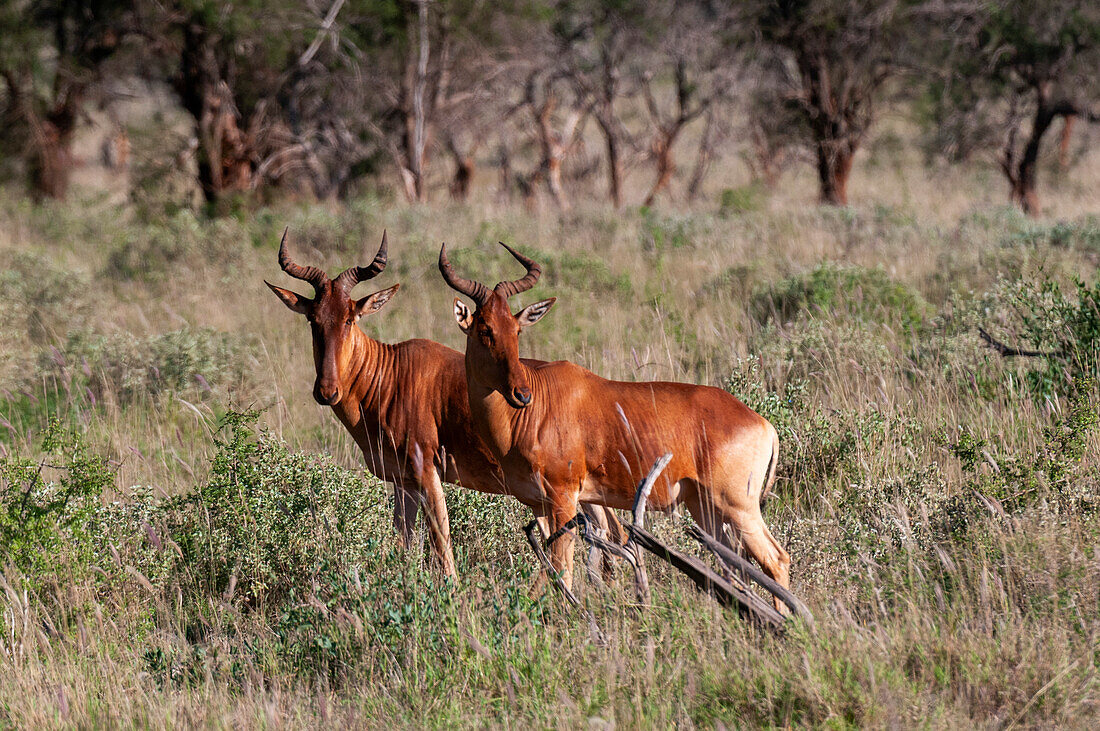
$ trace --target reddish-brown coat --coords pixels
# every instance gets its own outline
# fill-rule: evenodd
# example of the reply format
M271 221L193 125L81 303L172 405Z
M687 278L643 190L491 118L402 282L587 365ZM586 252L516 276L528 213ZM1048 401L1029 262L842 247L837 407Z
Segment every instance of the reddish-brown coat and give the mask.
M779 440L771 424L727 392L711 387L665 382L632 383L607 380L567 361L533 364L518 358L520 329L539 321L555 300L542 301L513 314L508 308L505 295L528 288L538 276L538 264L517 256L529 270L527 286L499 285L493 290L455 276L442 251L439 265L450 285L478 302L474 312L456 298L454 315L467 336L466 373L472 416L482 438L506 471L513 494L547 516L552 532L574 516L580 501L627 509L632 503L637 483L660 455L670 451L674 456L654 488L649 504L662 510L684 502L700 526L717 539L729 542L721 528L728 523L749 553L782 585L788 586L789 556L769 532L760 512L760 502L773 480ZM569 582L572 569L572 535L566 535L552 547L552 561Z
M284 268L293 276L310 281L317 293L312 300L285 289L268 285L290 309L306 316L312 328L316 378L313 397L322 405L329 405L360 447L369 470L379 478L395 485L395 526L405 545L410 540L419 504L423 504L435 550L447 575L456 575L451 545L448 516L441 482L445 481L487 493L508 494L507 485L500 467L474 428L466 392L464 354L429 340L416 339L388 345L368 337L357 325L358 318L381 309L397 290L399 284L354 301L349 294L354 283L330 278L314 268L294 266L285 252L285 235L280 257L286 256ZM592 518L618 533L618 525L611 512L601 511ZM385 241L372 271L362 268L364 279L373 276L385 266ZM542 365L532 360L532 368Z

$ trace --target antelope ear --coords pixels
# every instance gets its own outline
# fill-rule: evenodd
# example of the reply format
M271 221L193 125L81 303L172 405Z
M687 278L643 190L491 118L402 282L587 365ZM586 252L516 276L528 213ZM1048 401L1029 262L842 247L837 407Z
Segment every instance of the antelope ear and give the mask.
M400 283L388 288L371 294L357 301L355 307L356 318L371 314L378 311L390 300L400 287Z
M278 287L265 280L265 284L270 288L289 309L297 313L305 315L308 314L309 307L311 300L290 290Z
M454 300L454 315L458 325L464 334L469 334L470 328L472 327L473 315L468 306L463 301L456 297Z
M515 316L521 328L525 328L538 322L550 309L556 301L556 297L531 304L514 315Z

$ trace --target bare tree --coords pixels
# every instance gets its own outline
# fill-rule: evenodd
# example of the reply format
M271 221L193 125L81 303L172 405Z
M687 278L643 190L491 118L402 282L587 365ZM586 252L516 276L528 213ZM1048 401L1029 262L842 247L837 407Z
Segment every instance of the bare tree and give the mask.
M724 41L729 19L726 15L717 13L706 3L668 3L651 7L653 21L660 30L652 65L669 73L671 80L655 78L652 73L644 72L640 84L646 108L654 128L649 155L656 162L656 176L644 201L644 205L652 205L658 195L669 186L676 169L674 147L681 134L688 125L705 114L716 104L728 98L739 70L737 64L729 62L730 50ZM712 153L707 148L715 130L714 119L710 116L700 149L704 157ZM658 79L669 89L670 94L662 94L657 84ZM671 104L661 104L663 97L671 96ZM696 166L703 175L706 163L705 159L702 167Z
M1036 177L1043 139L1059 117L1063 119L1060 159L1065 164L1069 135L1075 119L1100 120L1100 80L1096 72L1100 65L1100 6L1089 0L1056 0L1041 4L1013 0L996 4L974 2L942 10L936 18L942 30L937 43L929 44L930 65L938 66L944 74L933 84L935 143L948 157L961 158L976 149L997 149L1000 166L1008 182L1011 200L1032 216L1040 211Z
M556 4L554 21L551 28L554 41L553 56L576 88L576 96L591 100L591 110L604 140L609 201L618 209L623 203L623 152L628 134L622 124L616 106L623 96L630 93L628 86L631 79L638 76L637 70L629 67L642 61L643 48L652 42L649 10L651 4L634 0L566 0Z
M847 186L855 155L875 117L876 101L885 82L900 70L913 4L902 0L755 0L742 6L745 29L758 31L767 48L777 52L788 73L775 79L785 87L782 95L798 102L816 160L822 203L845 206L849 200Z
M535 170L520 182L526 200L533 201L535 193L540 184L545 183L548 191L559 209L568 210L570 205L562 184L562 167L565 157L576 145L584 122L590 113L593 101L575 93L566 75L560 72L549 72L533 71L529 75L525 88L523 103L532 119L538 144L539 159Z
M122 47L123 39L134 31L134 6L126 0L94 0L85 4L48 0L41 2L8 2L0 10L0 78L5 82L10 112L25 127L31 189L36 196L63 198L66 194L73 166L72 145L77 125L84 112L83 105L90 87L98 82L103 67ZM53 63L43 63L43 58L50 58Z

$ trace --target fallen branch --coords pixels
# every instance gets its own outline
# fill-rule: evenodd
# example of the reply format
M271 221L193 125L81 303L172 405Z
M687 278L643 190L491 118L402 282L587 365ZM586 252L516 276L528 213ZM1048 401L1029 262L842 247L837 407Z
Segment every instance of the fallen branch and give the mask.
M794 615L804 620L812 627L814 623L812 613L794 594L777 583L749 561L705 532L693 521L688 527L688 533L714 553L718 559L731 570L742 571L790 608Z
M574 520L578 526L580 535L584 540L588 541L593 548L612 554L622 559L632 567L634 573L636 596L639 604L647 604L649 597L649 587L644 565L638 561L639 555L631 550L605 539L594 530L588 517L581 512Z
M644 516L648 498L660 474L672 459L672 453L666 453L656 461L650 471L638 486L632 511L633 524L627 528L630 536L626 546L636 545L650 552L684 573L700 590L712 595L724 606L737 605L740 613L761 625L780 630L786 620L775 609L750 590L735 586L698 559L665 546L644 528ZM638 575L645 574L643 568ZM648 581L646 576L646 587L648 592Z
M672 459L672 453L667 453L656 460L650 471L638 486L632 511L633 524L637 527L644 528L644 514L649 496L658 477Z
M643 528L631 527L632 539L639 545L681 571L702 591L712 595L721 604L725 606L737 605L741 615L763 626L778 630L785 624L785 619L769 604L752 592L735 586L698 559L675 550L664 545Z
M533 520L524 526L523 530L531 547L544 571L546 571L553 584L572 605L580 607L580 602L568 587L563 582L558 571L554 569L550 560L544 550L541 542L536 535L538 528L538 520Z
M672 459L672 453L666 453L656 460L649 472L638 486L632 510L633 525L640 529L644 528L644 515L648 498L655 484L658 477ZM647 570L645 566L644 557L640 551L635 551L636 591L640 603L645 604L649 602L650 594ZM630 536L625 546L628 550L635 541L633 531L629 528ZM620 415L625 419L620 407Z
M588 622L592 636L598 645L603 646L607 644L606 636L599 627L592 612L583 606L577 597L563 582L559 572L554 569L542 546L541 542L536 534L539 532L537 520L531 520L523 529L529 544L553 584L571 604L581 610Z
M1049 357L1056 356L1058 353L1049 352L1026 350L1016 347L1009 346L995 339L983 328L979 326L978 329L980 337L994 350L1004 357Z

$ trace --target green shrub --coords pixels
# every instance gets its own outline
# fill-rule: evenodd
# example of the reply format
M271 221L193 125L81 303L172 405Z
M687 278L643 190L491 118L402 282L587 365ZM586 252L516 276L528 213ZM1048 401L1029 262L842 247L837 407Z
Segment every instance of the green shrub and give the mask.
M1015 230L1009 232L1002 242L1007 245L1039 246L1046 245L1054 247L1083 249L1095 252L1100 250L1100 219L1095 216L1088 216L1078 221L1057 221L1050 223L1040 222L1029 219Z
M213 261L224 270L236 264L251 248L247 246L246 230L236 221L229 219L205 220L188 210L179 210L172 216L141 226L136 235L130 230L108 257L103 275L105 279L126 283L133 281L155 284L161 284L192 269L205 270Z
M701 222L692 216L662 214L651 208L643 207L640 211L640 243L644 252L664 252L670 250L686 248L693 245Z
M761 211L767 206L767 189L761 181L754 181L748 184L734 188L726 188L721 191L719 202L719 216L728 217Z
M52 421L45 431L41 445L44 456L38 460L21 457L0 458L0 555L2 561L20 571L32 585L40 585L64 569L78 574L88 569L95 554L93 548L96 536L93 519L104 490L113 485L114 477L106 458L92 453L83 438L78 433L65 431L59 421Z
M1026 341L1032 343L1037 349L1049 351L1050 355L1037 361L1039 367L1029 372L1029 381L1036 394L1071 393L1077 383L1093 383L1100 378L1100 278L1091 286L1079 280L1072 285L1075 292L1068 294L1052 280L1047 279L1036 285L1025 283L1018 293L1016 310L1020 318Z
M772 319L784 322L819 313L837 313L864 322L879 323L911 330L921 327L931 310L920 294L893 280L882 270L825 263L805 274L791 277L766 287L754 294L750 312L757 322L764 325Z
M731 374L724 383L724 389L739 399L757 413L766 418L776 428L781 444L795 436L796 422L806 408L806 381L799 379L787 381L781 392L768 389L760 369L760 358L754 355L744 359L738 359Z
M377 549L380 538L390 533L377 528L388 521L389 512L381 483L363 480L322 457L290 451L284 443L254 427L258 412L228 413L215 440L217 452L212 462L210 478L194 493L176 501L173 533L195 582L208 594L221 594L234 584L236 596L251 604L286 598L294 587L304 592L324 573L346 574L352 565L363 565Z
M82 329L86 322L90 307L88 277L83 273L62 269L44 257L35 254L19 253L0 257L0 285L5 297L3 328L11 329L35 342L40 342L61 337L71 329Z
M461 641L457 628L454 593L447 584L433 579L431 574L405 562L392 545L381 557L386 570L362 572L354 568L347 572L325 572L318 577L311 592L293 588L282 604L277 620L273 623L275 652L281 663L304 677L323 675L333 682L343 679L360 664L367 651L382 654L383 665L398 670L417 654L427 653L438 670L447 665Z
M1082 463L1088 439L1100 422L1100 412L1093 402L1095 381L1085 379L1077 385L1065 411L1043 430L1043 441L1037 450L1030 454L1003 454L996 444L1000 441L983 439L966 430L961 431L955 442L947 441L951 451L959 460L968 478L968 493L994 502L992 509L1016 514L1043 501L1046 509L1058 514L1075 515L1095 511L1100 504L1099 485L1094 472L1090 478L1082 472L1087 466Z

